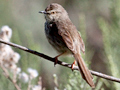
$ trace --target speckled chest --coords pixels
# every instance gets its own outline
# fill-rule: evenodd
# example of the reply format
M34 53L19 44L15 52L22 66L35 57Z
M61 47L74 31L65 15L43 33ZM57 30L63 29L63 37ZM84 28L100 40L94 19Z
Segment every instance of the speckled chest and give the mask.
M51 22L53 23L50 23L46 22L45 25L45 33L47 38L49 42L53 47L54 48L60 53L62 53L68 51L69 51L69 50L64 41L62 37L62 35L61 37L58 33L58 29L55 23Z

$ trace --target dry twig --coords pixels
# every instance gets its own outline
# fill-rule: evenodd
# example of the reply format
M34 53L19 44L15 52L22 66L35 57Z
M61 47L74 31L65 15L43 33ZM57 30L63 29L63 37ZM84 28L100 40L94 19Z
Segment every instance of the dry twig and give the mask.
M0 66L4 73L4 76L10 80L13 84L17 90L21 90L17 83L13 80L12 79L9 75L8 71L7 70L2 64L1 62L0 65Z
M50 61L55 62L55 58L53 58L42 53L40 53L36 51L30 49L16 44L9 42L3 41L5 40L0 39L0 42L6 44L20 49L33 54L41 57L45 59ZM115 77L104 74L94 71L90 70L91 74L92 74L99 77L112 81L120 83L120 79L119 78L115 78ZM70 68L71 68L71 64L66 63L58 60L57 64ZM74 66L73 70L78 70L78 67L76 66Z

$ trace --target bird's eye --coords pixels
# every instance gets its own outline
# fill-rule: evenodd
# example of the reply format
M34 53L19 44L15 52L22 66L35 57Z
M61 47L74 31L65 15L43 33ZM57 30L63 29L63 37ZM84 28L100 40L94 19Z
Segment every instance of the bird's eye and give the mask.
M51 12L51 14L55 14L55 12Z

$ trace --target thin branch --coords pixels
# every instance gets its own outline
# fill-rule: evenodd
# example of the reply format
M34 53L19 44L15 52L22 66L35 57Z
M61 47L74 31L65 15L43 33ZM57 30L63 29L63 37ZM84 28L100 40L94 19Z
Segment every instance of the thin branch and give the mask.
M17 83L13 80L12 79L9 75L9 73L8 72L2 64L3 63L0 63L0 67L1 67L4 73L4 76L10 80L13 84L17 90L21 90Z
M30 76L29 77L28 88L27 90L30 90L32 86L31 83L32 80Z
M0 39L0 42L6 44L20 49L33 54L41 57L45 59L50 61L55 62L55 58L53 58L42 53L40 53L36 51L30 49L16 44L9 42L3 41L5 40ZM91 74L92 74L99 77L112 81L120 83L120 79L119 78L115 78L115 77L104 74L94 71L90 70ZM72 65L58 60L57 64L70 68L72 67ZM79 70L77 66L75 66L74 65L73 70Z

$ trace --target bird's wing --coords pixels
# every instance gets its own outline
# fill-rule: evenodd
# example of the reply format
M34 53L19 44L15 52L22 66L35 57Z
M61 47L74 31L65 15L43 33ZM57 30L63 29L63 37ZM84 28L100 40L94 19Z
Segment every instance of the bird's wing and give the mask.
M81 50L84 54L85 52L85 47L82 37L80 35L79 33L79 35L80 47Z
M81 48L80 49L84 54L85 50L85 46L83 40L78 32L75 27L76 26L74 26L70 28L64 27L60 27L63 25L59 25L61 26L58 26L58 31L59 35L61 35L65 43L70 50L74 53L76 53L77 50L75 49L78 49L77 46ZM67 26L70 27L70 26L71 25ZM69 30L70 29L72 30ZM75 35L76 35L76 36L75 37ZM75 38L76 37L78 38ZM77 41L77 39L78 39L78 40ZM78 46L78 44L79 44L79 45Z
M64 31L64 33L60 31L59 30L59 35L61 35L64 41L69 49L74 52L74 50L73 41L71 36L69 32L68 31Z
M75 45L73 37L71 34L70 29L69 31L67 27L61 27L63 25L60 25L60 27L58 25L58 33L61 37L62 36L63 39L67 47L74 53L76 53L76 47L73 45Z
M59 35L61 35L63 39L67 46L72 52L76 61L77 61L78 66L82 76L90 86L94 88L95 86L92 80L93 78L90 72L86 66L84 62L80 53L80 48L84 53L84 44L82 39L80 35L77 31L76 28L70 28L70 30L67 29L69 28L62 27L64 28L60 27L60 29L58 26L58 31Z

